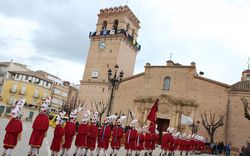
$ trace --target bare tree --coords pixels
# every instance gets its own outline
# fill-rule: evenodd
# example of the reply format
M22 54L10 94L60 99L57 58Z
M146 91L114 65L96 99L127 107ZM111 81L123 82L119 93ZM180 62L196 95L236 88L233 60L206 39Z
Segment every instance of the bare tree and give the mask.
M78 99L72 99L70 103L71 104L66 104L66 103L62 105L62 106L61 110L64 111L69 115L71 112L72 111L77 108L79 107L83 107L85 105L84 100L82 103L80 99L76 100Z
M99 102L99 103L94 100L94 103L96 111L99 113L99 119L98 124L100 127L101 123L102 117L105 112L107 108L107 104L104 103L103 100ZM91 101L91 106L94 111L93 106L92 102Z
M250 113L250 108L249 108L247 99L244 97L242 98L240 98L243 103L244 107L244 111L245 119L246 117L249 121L250 120L250 116L249 111Z
M219 120L217 121L215 121L215 113L212 114L210 111L209 118L211 120L208 120L208 117L206 113L204 111L202 114L201 112L202 124L204 126L208 133L210 137L210 142L213 143L214 141L214 135L216 131L217 128L223 126L224 124L223 119L224 121L224 115L220 115L219 118Z

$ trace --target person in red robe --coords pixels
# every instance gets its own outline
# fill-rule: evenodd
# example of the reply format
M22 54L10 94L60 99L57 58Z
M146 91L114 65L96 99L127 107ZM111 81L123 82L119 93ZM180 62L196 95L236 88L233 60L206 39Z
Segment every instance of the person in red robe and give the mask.
M12 154L12 152L17 144L18 140L22 139L21 138L21 133L23 129L22 127L22 123L20 120L22 113L21 115L21 110L25 102L24 100L19 100L21 101L18 101L14 110L12 110L11 114L11 118L5 129L6 133L4 137L3 146L4 150L2 154L4 156L11 156Z
M144 137L145 130L144 132L143 128L140 128L138 131L137 137L136 140L136 151L135 156L139 156L141 151L144 150L144 143L145 135Z
M123 130L122 123L125 122L127 117L125 116L121 116L117 121L114 127L113 126L112 137L111 143L112 153L111 152L110 156L114 155L115 156L117 155L119 150L121 146L121 140L123 136Z
M60 152L62 144L64 143L64 128L61 126L65 123L64 122L63 118L66 113L67 112L60 112L59 116L58 117L56 122L56 126L54 130L54 135L50 148L52 152L52 155L54 156L58 156L58 152Z
M43 103L40 110L41 110L40 112L33 123L32 127L33 129L32 133L30 137L29 144L31 147L28 155L31 156L36 156L39 152L39 150L42 144L44 138L46 137L46 133L49 127L49 120L47 114L47 113L49 109L49 105L51 102L51 98L47 98Z
M65 142L62 147L62 150L61 155L66 156L68 156L69 150L71 147L72 142L75 134L76 132L76 127L75 122L77 117L77 113L81 111L82 109L83 108L78 108L74 110L70 113L69 120L70 121L67 121L64 128L65 134Z
M146 131L144 142L144 146L146 151L145 152L145 156L148 156L150 153L152 141L153 137L151 133L148 128L148 126L145 126L145 133Z
M91 150L90 151L90 156L93 156L93 151L95 150L97 138L98 136L98 128L97 124L96 126L99 115L99 113L97 112L96 111L91 119L91 122L89 126L89 133L87 137L87 149Z
M76 156L78 152L78 151L80 147L80 150L79 155L86 156L87 154L87 137L89 134L89 127L88 123L89 125L90 116L91 112L90 111L86 111L88 112L85 112L83 117L82 122L79 126L78 129L75 141L75 144L76 148L74 153L73 156Z
M135 149L136 151L136 144L137 130L135 128L135 124L139 121L137 120L133 120L130 125L130 128L126 131L125 138L125 148L127 151L126 156L132 156L132 153Z
M106 117L106 119L105 119L103 124L100 130L98 137L98 150L97 155L99 155L102 149L105 156L106 153L107 148L108 150L109 144L109 140L111 136L111 128L109 124L111 123L111 119L110 117Z

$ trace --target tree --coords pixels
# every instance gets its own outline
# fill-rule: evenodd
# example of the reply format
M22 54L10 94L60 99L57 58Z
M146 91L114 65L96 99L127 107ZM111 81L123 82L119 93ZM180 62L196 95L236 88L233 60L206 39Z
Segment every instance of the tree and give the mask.
M72 99L70 103L71 104L66 104L65 102L62 106L61 110L64 111L69 115L71 112L72 111L77 108L79 107L83 107L85 105L83 100L83 102L82 103L80 99L79 98L77 102L77 99Z
M249 121L250 119L250 113L249 115L250 108L249 108L247 99L244 97L242 98L240 98L243 103L244 107L244 111L245 119L246 117Z
M212 114L211 112L209 116L210 120L211 121L209 121L206 113L204 111L202 114L201 112L202 124L204 126L208 133L210 137L210 142L213 143L214 141L214 135L216 131L217 128L222 126L224 125L223 121L224 119L224 115L220 115L219 118L219 120L217 121L215 121L215 113Z
M99 113L99 120L97 124L100 126L101 124L102 117L105 112L107 108L107 104L106 104L102 101L104 100L100 101L98 104L95 100L94 103L96 111ZM92 110L94 110L92 101L91 104Z

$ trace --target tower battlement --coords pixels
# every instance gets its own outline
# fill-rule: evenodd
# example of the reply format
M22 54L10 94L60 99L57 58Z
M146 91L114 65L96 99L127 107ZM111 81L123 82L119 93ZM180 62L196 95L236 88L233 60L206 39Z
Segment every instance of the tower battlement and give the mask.
M136 26L139 30L140 26L140 22L139 20L127 5L123 6L115 7L113 7L102 9L100 9L100 13L98 15L99 17L104 16L109 16L116 15L120 13L121 14L126 14L130 19Z

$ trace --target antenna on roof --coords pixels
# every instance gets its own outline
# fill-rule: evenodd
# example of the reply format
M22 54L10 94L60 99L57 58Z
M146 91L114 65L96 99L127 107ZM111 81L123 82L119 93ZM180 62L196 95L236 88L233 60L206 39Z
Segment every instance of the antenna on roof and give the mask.
M247 61L248 67L248 71L250 68L250 57L248 57L248 63Z
M170 56L170 60L172 60L172 57L173 53L171 51Z

